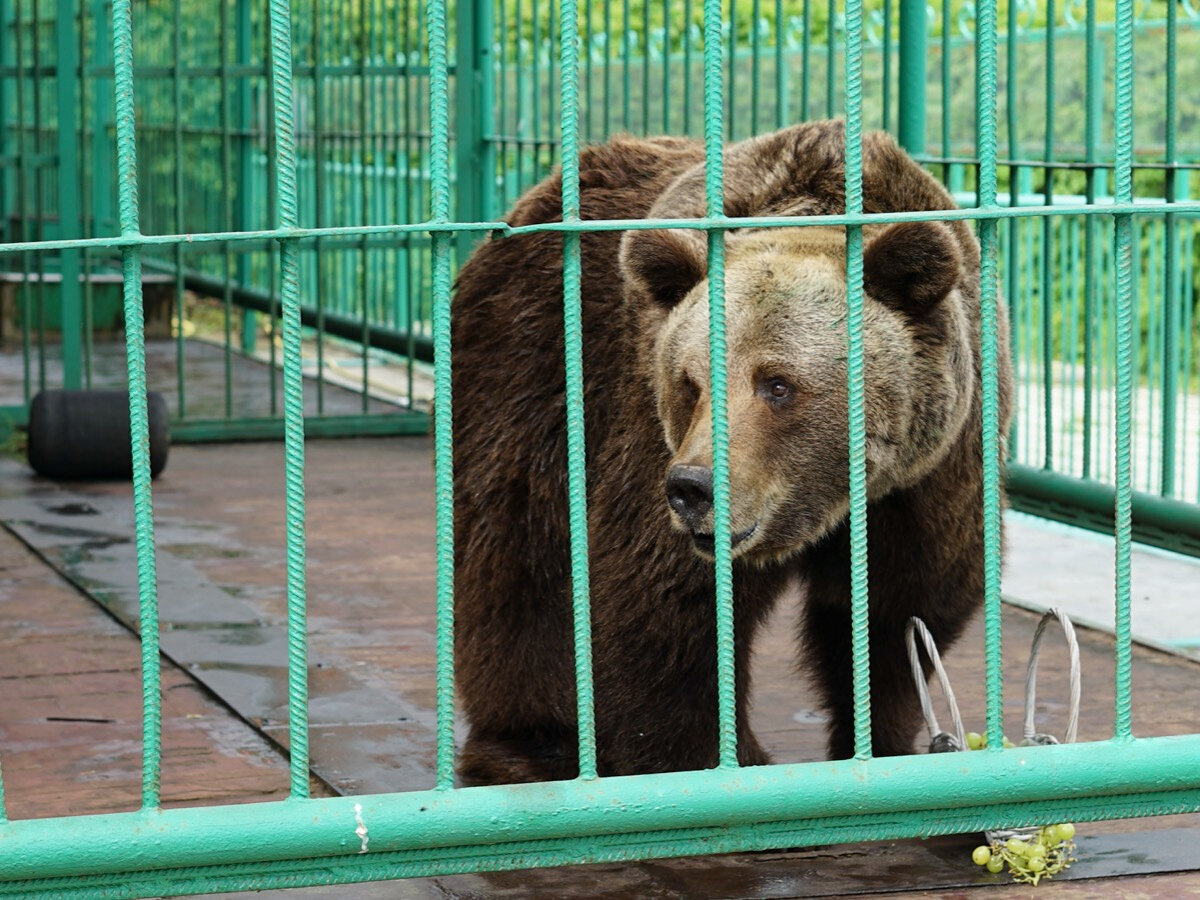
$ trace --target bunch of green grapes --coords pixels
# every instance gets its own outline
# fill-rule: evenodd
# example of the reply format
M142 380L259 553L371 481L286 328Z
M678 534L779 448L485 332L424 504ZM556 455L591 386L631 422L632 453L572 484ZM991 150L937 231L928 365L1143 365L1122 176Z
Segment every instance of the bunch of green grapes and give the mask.
M1041 827L1031 841L1015 837L978 847L973 851L972 858L977 865L984 866L989 872L998 873L1008 869L1015 881L1036 884L1043 878L1049 878L1067 868L1073 860L1075 826L1069 823ZM987 747L987 737L972 731L965 735L968 750L979 750ZM1005 735L1002 743L1006 749L1014 746Z
M974 732L966 732L965 737L968 750L977 750L987 748L987 736ZM1011 748L1015 746L1006 736L1002 736L1004 748Z
M984 866L989 872L998 873L1007 868L1015 881L1036 884L1043 878L1049 878L1067 868L1073 860L1075 826L1069 823L1041 827L1032 841L1013 838L978 847L973 851L972 858L977 865Z

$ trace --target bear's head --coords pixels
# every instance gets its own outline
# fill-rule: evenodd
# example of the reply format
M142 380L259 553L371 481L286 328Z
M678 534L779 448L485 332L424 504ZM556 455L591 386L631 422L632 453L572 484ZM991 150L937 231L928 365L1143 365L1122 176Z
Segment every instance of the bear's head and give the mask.
M847 517L849 507L846 244L844 228L809 227L731 231L726 238L725 306L732 555L763 563L790 556L817 541ZM944 458L965 427L974 389L972 341L962 243L952 228L938 222L915 222L864 228L864 280L865 416L868 495L872 500L919 480ZM644 372L652 384L662 431L671 459L663 474L664 499L675 527L690 534L698 551L707 556L713 550L712 439L707 248L704 232L671 229L628 232L622 247L622 266L628 293L642 323Z

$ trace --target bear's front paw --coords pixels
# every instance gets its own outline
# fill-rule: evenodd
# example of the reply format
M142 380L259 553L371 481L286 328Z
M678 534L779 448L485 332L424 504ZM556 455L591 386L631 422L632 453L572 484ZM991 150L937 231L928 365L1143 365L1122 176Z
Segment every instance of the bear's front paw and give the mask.
M472 735L467 741L461 753L457 768L461 786L475 786L568 780L578 776L578 761L575 751L559 742L541 740L536 738L524 739L511 737L493 738Z

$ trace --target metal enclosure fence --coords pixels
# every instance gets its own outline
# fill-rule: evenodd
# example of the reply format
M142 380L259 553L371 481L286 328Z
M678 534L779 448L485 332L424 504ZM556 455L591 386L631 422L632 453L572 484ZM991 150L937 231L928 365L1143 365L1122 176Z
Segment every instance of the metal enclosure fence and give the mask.
M321 8L271 0L268 17L249 21L269 52L252 62L227 40L205 77L219 79L217 134L182 100L182 67L134 69L135 48L162 35L145 23L168 11L140 5L135 33L132 0L113 0L111 31L97 14L84 29L55 28L55 65L29 75L26 43L4 70L4 91L28 92L3 150L22 176L5 179L5 198L41 184L43 202L17 201L22 212L52 201L45 172L58 171L57 232L35 217L35 233L9 232L0 251L8 271L35 272L55 254L62 276L63 379L85 379L85 302L70 297L81 269L119 255L132 430L144 697L143 809L138 813L5 822L0 791L0 894L129 896L336 882L406 875L763 848L965 831L997 826L1200 810L1200 735L1134 738L1131 725L1129 577L1138 425L1134 399L1187 396L1195 374L1193 286L1184 283L1200 203L1181 192L1190 168L1178 123L1180 41L1193 34L1191 6L1168 3L1163 25L1139 31L1132 0L1116 2L1111 24L1102 29L1096 0L1083 13L1083 143L1073 155L1056 142L1054 81L1045 86L1046 149L1024 145L1018 135L1017 57L1001 53L997 0L980 2L971 42L927 35L924 5L906 1L888 10L903 41L880 45L879 105L868 106L864 3L839 4L824 58L806 27L799 65L827 70L823 101L847 119L846 212L805 219L728 220L722 213L722 144L726 137L769 125L799 110L767 87L783 83L778 40L772 80L760 30L724 31L746 6L696 0L699 40L659 45L686 60L639 74L687 86L704 111L692 123L706 143L707 216L670 224L707 232L711 304L721 765L708 771L597 779L591 730L579 292L581 232L654 227L655 223L579 221L579 141L617 125L619 104L582 102L622 68L577 51L597 12L566 0L545 13L553 52L535 70L520 43L498 51L487 35L521 35L477 3L459 5L453 70L446 0L401 9L400 18L422 49L402 64L411 118L383 157L367 155L365 136L303 130L308 83L332 87L351 75L319 55L306 58L306 41L330 39ZM184 280L216 264L226 302L253 306L256 289L279 307L287 494L290 799L284 802L195 809L159 809L160 719L154 532L147 446L143 273L160 260ZM576 645L582 775L576 781L495 788L453 788L453 561L449 315L453 260L480 232L515 233L492 213L554 159L563 166L563 222L526 228L563 234ZM746 226L837 225L847 229L856 756L852 760L739 769L736 761L722 290L724 230ZM872 760L869 734L862 317L862 228L871 223L953 218L976 222L982 246L987 750L951 760L934 755ZM426 792L325 799L308 798L304 503L304 328L323 298L322 279L341 280L339 254L350 255L358 324L368 342L403 320L411 341L422 319L434 360L438 559L437 784ZM1018 276L1014 307L1022 369L1041 417L1061 407L1062 384L1083 384L1084 423L1073 445L1049 422L1025 459L1059 472L1111 478L1116 544L1114 733L1108 741L1001 750L1000 442L997 424L997 289L1004 269ZM894 117L902 140L970 197L959 212L862 214L861 129ZM265 179L271 200L268 223L220 177L222 214L195 229L178 204L190 197L180 144L207 138L225 174L235 166L234 137L252 150L238 190ZM1166 42L1164 148L1135 155L1135 48L1147 36ZM941 40L941 85L961 76L946 47L972 58L969 126L943 103L941 147L925 135L927 64ZM1151 417L1160 477L1148 487L1171 498L1195 488L1163 459L1180 451L1193 424L1176 407ZM114 156L106 151L107 124L71 131L30 109L46 80L53 77L57 110L102 109L103 81L112 80ZM359 205L321 206L338 188L335 173L389 165L410 175L381 198L358 177ZM82 154L96 170L112 164L119 192L108 214L73 206L100 198L74 190ZM372 309L365 285L403 277L383 264L387 253L408 261L411 297L398 307ZM235 124L241 82L257 80L262 129L249 142ZM134 114L153 104L156 77L173 90L171 128ZM44 22L7 0L0 20L44 43ZM368 92L365 54L342 65L357 69L359 110L401 95ZM674 108L646 103L642 127L674 126ZM156 176L154 141L170 142L174 168ZM1138 279L1161 256L1158 305ZM1048 74L1060 15L1051 5L1044 37ZM728 114L748 76L753 97L748 117ZM800 106L821 108L819 81L803 81ZM469 121L468 92L497 118ZM1008 48L1015 47L1021 8L1008 7ZM1006 156L996 109L1003 93L1009 129ZM340 141L347 156L327 164L324 141ZM246 12L236 3L221 5L222 27ZM91 41L98 69L90 70L75 46ZM621 87L636 110L636 68ZM1037 416L1019 422L1016 445L1040 422ZM235 345L229 313L223 315L224 348ZM411 178L409 149L421 159L421 177ZM1100 66L1110 47L1115 61L1109 80ZM596 108L612 110L614 121L592 121ZM186 43L170 28L177 60ZM310 103L332 115L319 90ZM494 10L521 19L521 5ZM76 15L64 1L57 22Z
M1070 210L1114 195L1114 6L1079 2L1026 3L1004 3L997 34L998 202L1007 207L1055 206L1059 216L1011 217L999 233L1001 276L1010 312L1020 397L1011 443L1010 489L1017 507L1106 531L1112 530L1116 319L1114 225ZM1200 13L1193 4L1135 3L1132 45L1138 62L1133 200L1147 205L1134 222L1136 312L1134 422L1135 527L1138 539L1195 555L1200 548L1200 324L1196 319L1200 238L1193 215L1160 205L1197 197L1194 171L1200 162L1200 121L1178 102L1178 89L1200 73ZM975 12L970 3L927 4L925 23L903 32L893 3L869 4L864 20L862 93L865 125L892 131L968 205L975 203L977 145ZM698 78L703 64L698 4L623 6L608 0L581 12L581 135L588 141L618 132L700 134ZM723 27L727 139L735 139L810 118L840 115L844 111L846 23L837 4L731 0ZM559 157L558 40L544 21L555 9L531 2L497 5L496 53L483 94L490 99L497 202L483 183L471 217L489 218L549 172ZM919 64L902 64L904 41Z
M1042 3L1004 3L997 29L998 202L1011 208L1053 205L1060 215L1010 219L1000 231L1000 258L1021 388L1009 482L1017 506L1104 530L1112 529L1116 301L1112 222L1070 210L1113 197L1115 7L1072 0ZM414 368L431 359L432 259L429 235L386 226L423 220L431 210L430 79L425 0L297 0L292 7L299 224L334 229L300 248L301 297L311 433L403 432L427 426L414 409ZM0 13L0 239L29 247L0 261L0 313L25 362L0 400L7 421L23 422L30 395L45 386L110 385L122 369L111 340L119 326L118 261L102 243L76 253L45 250L45 240L118 234L113 156L112 47L107 0L1 0ZM1134 522L1139 540L1200 554L1200 323L1195 316L1200 246L1194 215L1172 204L1197 197L1200 121L1179 105L1179 87L1200 78L1200 11L1189 3L1135 3L1133 40L1138 67L1134 201L1145 205L1135 222ZM264 232L277 203L267 7L253 0L222 1L215 23L190 0L134 1L139 24L136 141L141 157L139 214L148 234ZM152 360L153 386L169 394L179 440L280 434L278 254L269 237L148 246L145 265L158 316ZM450 193L457 220L490 223L560 157L561 44L559 0L462 0L449 11ZM864 10L863 124L892 130L969 205L976 189L975 16L972 5L949 0L927 7L923 26L901 31L898 4L876 0ZM580 139L595 141L616 132L702 134L703 33L699 0L604 0L579 12ZM726 138L734 139L845 108L845 8L816 0L728 0L722 26ZM374 361L396 370L390 402L373 402ZM330 372L342 372L355 397L325 387ZM215 399L187 387L207 378L224 388ZM453 262L463 260L475 237L460 233ZM266 365L259 373L244 373L246 355ZM186 290L215 300L195 307Z

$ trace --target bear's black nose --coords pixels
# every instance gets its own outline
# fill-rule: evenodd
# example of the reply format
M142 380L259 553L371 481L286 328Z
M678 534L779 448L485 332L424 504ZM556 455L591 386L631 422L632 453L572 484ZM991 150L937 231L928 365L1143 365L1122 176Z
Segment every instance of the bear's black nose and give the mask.
M666 491L669 504L687 526L694 530L711 511L713 504L713 482L711 469L703 466L677 465L670 469L666 481Z

